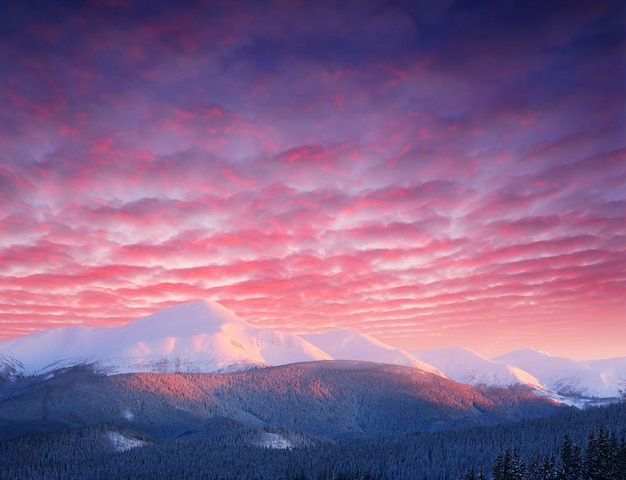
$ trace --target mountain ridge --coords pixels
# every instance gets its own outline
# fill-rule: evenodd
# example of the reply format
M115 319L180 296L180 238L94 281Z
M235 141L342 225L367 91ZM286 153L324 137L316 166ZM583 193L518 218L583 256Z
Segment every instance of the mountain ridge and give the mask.
M531 349L521 349L493 359L488 359L464 347L432 350L404 350L392 347L366 334L346 329L300 336L262 328L248 323L219 303L200 300L176 305L117 327L90 327L82 326L64 327L38 332L16 339L0 342L0 380L23 376L44 374L78 365L88 365L105 374L149 372L160 373L218 373L320 360L350 360L409 366L474 386L506 386L523 385L547 394L594 398L612 398L626 396L626 357L588 362L579 362L561 357L556 357Z
M394 348L366 334L346 329L342 329L324 333L307 335L303 338L338 360L370 361L382 363L411 366L442 376L447 376L444 372L427 362L422 361L405 350Z
M480 355L465 347L451 347L453 348L416 351L410 352L416 357L433 365L443 371L454 380L472 385L495 385L510 386L518 384L524 384L539 390L546 391L550 389L538 379L527 372L512 365L495 362Z
M626 357L618 357L611 359L580 362L564 357L555 356L530 348L524 348L496 357L492 361L513 365L535 376L556 393L566 396L597 397L626 397L626 367Z
M435 431L482 425L490 425L527 418L543 417L568 409L551 399L535 395L529 388L474 387L408 366L351 361L334 360L301 363L226 373L131 373L103 375L83 366L66 369L55 374L21 378L0 389L0 438L93 425L108 424L131 428L137 432L161 438L180 439L207 434L204 425L226 420L252 428L280 427L329 438L354 438L425 431Z
M47 373L54 370L80 364L90 364L106 373L157 372L217 372L259 367L280 363L331 359L328 355L294 335L257 328L242 320L220 304L213 302L197 301L176 305L118 327L95 327L75 326L48 330L0 343L0 353L22 373L28 375Z

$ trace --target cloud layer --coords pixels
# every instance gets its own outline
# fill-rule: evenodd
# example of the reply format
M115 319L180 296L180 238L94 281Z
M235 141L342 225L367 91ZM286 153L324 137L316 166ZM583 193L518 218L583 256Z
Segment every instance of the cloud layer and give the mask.
M624 5L620 2L469 2L358 1L352 2L177 2L178 7L140 0L97 0L82 2L4 2L0 16L0 341L51 326L119 324L177 302L200 298L218 300L249 321L298 333L353 327L401 347L418 349L462 344L489 355L528 345L580 358L626 354L626 160Z

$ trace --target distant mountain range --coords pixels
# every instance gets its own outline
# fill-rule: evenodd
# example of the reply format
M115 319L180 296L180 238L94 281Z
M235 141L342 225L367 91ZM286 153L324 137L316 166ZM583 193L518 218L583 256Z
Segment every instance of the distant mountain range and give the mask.
M424 351L407 351L394 348L364 334L347 330L340 330L301 337L252 326L218 303L199 301L174 306L122 326L96 328L80 326L51 329L0 343L0 380L49 374L57 370L83 365L106 375L126 373L221 373L324 360L347 360L406 366L443 378L475 386L505 386L522 385L545 395L594 398L613 398L626 396L626 357L585 362L556 357L530 349L518 350L491 360L462 347Z

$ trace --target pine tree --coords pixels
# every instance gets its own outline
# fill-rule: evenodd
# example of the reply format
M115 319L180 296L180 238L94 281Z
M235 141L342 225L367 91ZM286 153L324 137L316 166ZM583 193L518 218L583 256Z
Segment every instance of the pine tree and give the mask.
M622 438L621 443L619 450L617 454L616 469L617 478L626 478L626 438Z
M472 468L469 473L459 475L459 480L477 480L476 477L474 468L472 466Z
M534 453L531 458L530 462L527 469L527 475L529 480L538 480L541 478L542 460L540 456L536 453Z
M522 460L520 452L518 447L515 447L512 457L510 476L510 480L523 480L526 474L526 470L524 461Z
M568 434L565 434L562 445L561 452L561 467L560 471L562 480L582 480L584 471L583 466L582 454L580 446L573 444Z
M595 435L594 430L590 430L588 434L587 443L587 448L585 458L585 466L586 478L589 478L593 480L597 479L596 474L599 469L599 443Z
M507 465L505 462L505 458L510 455L510 450L509 452L508 446L504 453L501 449L498 453L495 459L494 459L492 471L493 476L493 480L506 480L506 473Z
M524 480L525 474L525 465L522 459L518 448L517 447L511 452L510 448L507 447L504 452L500 451L493 464L493 476L494 480Z
M542 475L541 480L559 480L559 475L555 457L552 455L550 456L545 456L543 460L542 467Z

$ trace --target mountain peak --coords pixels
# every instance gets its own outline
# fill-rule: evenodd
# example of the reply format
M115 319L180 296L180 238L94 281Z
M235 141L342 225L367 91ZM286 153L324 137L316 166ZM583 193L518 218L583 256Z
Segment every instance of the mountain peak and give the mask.
M327 350L332 355L334 350L344 350L348 349L355 353L364 349L368 350L373 346L385 350L394 350L392 347L366 334L356 331L348 329L340 329L322 333L308 335L305 337L314 343L324 344L323 350Z
M508 385L524 384L542 390L546 389L542 382L526 372L512 366L492 361L465 347L458 346L449 348L418 351L409 352L417 358L435 366L451 378L460 382L475 385Z
M623 397L626 390L626 379L619 367L619 362L607 360L600 364L592 362L580 362L564 357L553 356L530 348L525 348L508 353L493 360L497 362L510 364L538 378L556 392L567 396L572 395L587 397L607 398L612 397Z
M403 350L392 347L366 334L351 330L345 329L303 336L308 341L329 354L334 358L340 360L366 361L411 366L444 377L447 376L438 369L426 362L419 360Z
M192 315L211 315L225 317L242 322L244 321L241 319L230 310L217 301L200 299L198 300L175 304L156 313L165 314L171 312L186 313Z
M57 369L80 364L93 365L96 369L109 373L152 372L216 372L240 370L253 367L327 359L327 355L299 337L254 327L242 320L218 302L195 301L176 305L120 326L95 328L79 326L44 331L0 344L0 356L12 359L11 370L15 370L12 365L22 362L23 367L18 373L30 375L46 373Z
M228 325L234 325L242 327L248 324L218 302L198 300L174 305L122 326L131 331L145 330L144 334L152 338L163 335L190 336L202 333L209 334L228 329Z
M505 356L510 357L516 356L523 357L521 356L540 357L551 357L556 358L551 354L533 347L526 347L524 348L517 349L501 356L503 357Z

